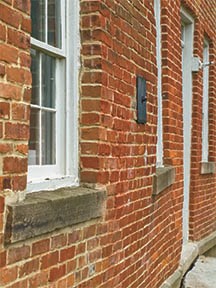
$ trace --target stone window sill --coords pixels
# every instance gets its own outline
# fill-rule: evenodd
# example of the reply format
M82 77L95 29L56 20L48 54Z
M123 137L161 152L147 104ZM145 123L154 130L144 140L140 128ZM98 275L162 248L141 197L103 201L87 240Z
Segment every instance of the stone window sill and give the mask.
M99 191L83 187L79 187L75 188L63 188L53 191L46 191L28 194L24 201L17 203L7 205L7 215L5 237L5 244L10 244L21 241L63 228L69 226L100 217L102 214L103 203L105 199L105 191Z
M175 182L175 168L171 166L166 166L164 167L156 168L156 174L154 175L153 182L153 195L155 196L159 194Z
M201 165L201 174L214 174L216 171L216 163L214 162L202 162Z

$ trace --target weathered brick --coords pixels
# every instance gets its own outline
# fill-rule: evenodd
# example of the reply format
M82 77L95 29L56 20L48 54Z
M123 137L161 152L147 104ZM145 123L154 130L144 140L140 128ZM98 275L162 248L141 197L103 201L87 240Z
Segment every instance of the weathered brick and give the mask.
M31 83L31 75L30 71L25 69L19 68L18 68L11 67L7 69L7 77L8 81L14 82L20 84L24 85L22 84L30 85Z
M37 272L35 271L39 270L39 259L37 258L32 260L31 260L27 262L19 267L19 276L20 278L24 276L26 276L32 273L33 272Z
M61 265L56 267L55 267L50 270L50 274L49 279L50 282L53 282L64 276L66 272L66 267L65 265Z
M1 273L0 284L3 288L4 287L9 283L15 281L17 278L17 273L18 269L15 265L15 267L11 267L7 268L8 267L1 269Z
M20 13L19 13L11 7L7 6L3 3L1 1L0 6L0 19L6 23L14 27L18 28L18 25L19 27L21 21L21 17Z
M8 84L0 82L0 97L8 99L20 100L22 96L22 88L14 85L12 84Z
M6 119L10 118L10 104L6 102L0 102L0 118Z
M32 248L32 256L42 254L49 251L50 241L50 239L43 239L45 240L41 240L37 242L33 243Z
M53 252L42 257L41 260L41 269L43 270L52 266L56 265L58 263L59 257L59 253L60 252L57 251Z
M4 43L0 43L0 48L1 52L0 57L0 61L4 61L8 63L17 63L18 58L18 54L19 50L15 47L10 46Z
M75 246L71 246L73 247L66 248L60 251L60 262L64 262L65 261L73 258L75 254Z
M20 261L29 257L30 255L30 247L28 246L23 246L19 247L15 247L8 250L8 264L10 264Z
M3 171L6 173L25 173L27 170L27 159L25 158L21 158L8 156L3 159Z
M18 123L16 124L8 122L8 123L5 124L5 139L22 140L28 140L29 138L29 126L24 124L20 124Z
M8 29L8 43L14 45L14 46L25 50L30 48L30 40L29 36L22 32L12 29Z

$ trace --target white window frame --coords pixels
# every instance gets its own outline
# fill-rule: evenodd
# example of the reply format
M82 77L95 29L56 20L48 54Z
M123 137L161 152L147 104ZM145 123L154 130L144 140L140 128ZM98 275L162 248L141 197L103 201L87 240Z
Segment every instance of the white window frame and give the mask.
M56 77L61 85L57 85L56 90L56 143L56 161L57 165L29 165L28 169L27 188L27 192L32 192L46 189L54 189L67 186L75 186L79 185L78 170L78 111L79 89L80 48L79 17L79 1L64 0L62 3L64 3L61 10L61 19L66 19L66 21L62 21L62 49L57 48L33 38L31 38L31 42L32 48L37 48L38 51L45 52L49 51L50 55L56 56L57 62ZM65 114L65 118L61 116Z
M203 65L203 96L202 115L202 162L208 162L209 152L209 66L207 65ZM209 62L209 43L207 39L205 37L204 41L203 52L203 62L204 64Z
M183 7L181 8L182 34L181 44L182 48L182 85L183 107L183 134L184 144L183 142L184 150L183 164L184 176L184 181L183 217L183 244L187 243L189 236L189 209L190 187L190 178L191 152L191 146L192 124L192 70L193 48L194 26L194 19Z
M162 74L161 53L161 0L154 0L154 7L156 26L156 50L157 70L157 94L158 108L157 113L158 111L157 124L157 137L156 156L156 168L163 167L163 126L162 95Z

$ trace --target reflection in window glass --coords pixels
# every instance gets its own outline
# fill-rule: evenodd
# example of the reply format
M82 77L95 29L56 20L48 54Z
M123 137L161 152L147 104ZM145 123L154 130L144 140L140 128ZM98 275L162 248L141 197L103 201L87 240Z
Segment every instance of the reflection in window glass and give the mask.
M32 49L31 50L31 64L32 82L32 90L31 103L34 104L38 105L40 104L39 95L39 71L40 63L39 65L40 59L39 58L39 54L36 50Z
M32 37L36 38L38 40L45 42L45 37L46 39L45 33L46 29L45 28L46 23L45 22L45 0L31 0L31 10L32 28Z
M48 44L49 44L55 47L61 48L61 1L57 0L48 0Z
M43 111L42 112L42 124L43 122L42 129L42 165L55 164L56 161L55 156L55 149L56 151L55 145L56 147L55 138L55 112Z
M31 165L39 165L40 163L40 120L40 111L39 109L31 108L30 121L30 134L29 147L29 151L28 164Z
M49 56L44 54L42 54L42 106L51 108L55 108L55 58Z

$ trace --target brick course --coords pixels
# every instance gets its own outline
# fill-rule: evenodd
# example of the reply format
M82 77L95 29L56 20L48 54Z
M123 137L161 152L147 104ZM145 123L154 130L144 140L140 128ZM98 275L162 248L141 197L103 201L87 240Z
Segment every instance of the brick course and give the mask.
M81 65L80 80L80 182L96 185L94 187L106 189L107 198L102 218L37 237L8 247L4 247L4 231L6 211L5 198L12 194L22 195L26 187L29 128L29 107L31 95L30 54L30 0L20 1L2 0L0 4L0 181L0 276L0 287L66 287L93 288L159 287L178 267L182 246L183 161L183 140L181 44L180 6L185 6L195 19L194 46L194 55L202 58L203 40L206 35L210 41L210 59L215 61L216 49L216 20L215 1L174 0L161 0L163 113L164 163L176 167L176 182L157 196L152 196L153 176L156 170L157 97L156 36L153 1L80 0ZM199 240L216 230L215 193L216 175L200 175L202 124L202 71L193 74L193 106L191 162L190 221L190 240ZM209 161L216 162L216 115L215 111L216 75L216 66L211 66L209 82ZM142 75L147 81L147 125L139 125L136 121L136 75Z

